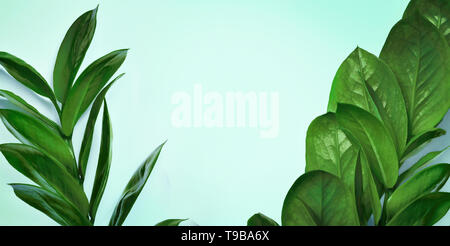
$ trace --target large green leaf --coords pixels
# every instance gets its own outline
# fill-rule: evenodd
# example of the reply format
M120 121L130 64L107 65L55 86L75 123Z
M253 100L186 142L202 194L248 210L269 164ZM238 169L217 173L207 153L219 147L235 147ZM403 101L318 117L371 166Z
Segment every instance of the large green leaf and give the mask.
M353 197L346 185L335 176L324 171L316 170L304 174L297 179L290 189L284 201L282 212L282 225L286 226L301 225L311 226L316 225L326 226L339 225L359 225L356 208Z
M87 51L94 35L96 24L96 18L98 7L97 8L86 12L77 19L71 26L67 32L60 46L56 60L53 75L53 86L57 99L63 104Z
M13 188L16 196L31 206L39 210L54 220L61 225L71 226L76 225L91 225L89 221L84 216L80 215L78 211L72 206L56 194L36 186L24 184L10 184Z
M450 1L446 0L412 0L409 4L406 10L405 10L403 18L407 18L413 15L418 12L423 16L435 26L437 27L441 34L443 34L446 39L448 44L450 45Z
M413 165L401 174L400 175L397 181L397 185L401 184L402 182L411 176L420 168L428 164L435 158L448 149L448 147L447 147L444 149L439 151L435 151L427 153L427 154L422 157Z
M0 97L1 97L5 98L10 105L2 107L1 108L18 110L22 112L27 113L42 121L48 125L49 126L59 131L59 126L54 122L49 119L43 115L37 110L20 97L13 93L9 91L5 90L0 90Z
M382 121L393 139L397 150L398 155L401 155L406 144L408 122L406 110L401 90L394 74L388 66L374 55L358 47L351 53L341 65L334 78L329 101L328 110L332 112L336 111L338 103L350 104L361 108L369 112Z
M81 180L84 181L85 174L89 158L93 137L95 125L98 115L107 92L114 83L125 74L120 74L102 90L96 98L92 106L86 126L82 142L78 160L79 164L79 171Z
M275 221L267 216L261 213L257 213L255 214L247 220L247 226L279 226L279 224Z
M368 112L356 106L344 104L339 104L336 113L336 117L339 124L350 139L360 146L366 156L372 172L379 182L381 182L386 188L390 188L395 185L398 175L399 164L394 143L393 142L386 129L380 121Z
M442 129L438 128L433 128L418 134L412 138L410 140L406 147L402 160L402 162L408 158L415 154L427 143L433 139L441 136L446 134L446 131Z
M410 179L400 186L395 190L387 201L386 206L388 218L392 218L397 213L423 195L435 191L439 187L446 182L449 177L450 173L450 164L438 164L429 167L419 172Z
M162 221L156 224L155 226L179 226L180 223L187 220L188 219L169 219Z
M131 209L143 188L149 177L155 165L160 153L162 148L165 142L157 147L144 162L136 171L130 180L122 194L120 199L114 211L109 224L111 226L118 226L122 225L131 210Z
M22 60L8 53L4 52L0 52L0 65L2 65L10 75L16 79L16 80L40 95L49 98L57 106L56 98L46 80L31 66Z
M65 140L63 139L58 131L48 126L41 121L27 114L17 111L6 109L0 109L0 115L7 129L18 139L23 143L28 145L32 145L36 147L45 154L49 156L56 161L64 165L67 169L74 177L77 177L77 168L72 150Z
M103 121L102 124L102 131L100 151L99 156L95 178L90 201L90 211L91 221L95 220L96 213L104 192L107 182L111 163L112 153L112 128L110 118L106 101L104 103Z
M62 132L67 136L71 136L74 127L77 121L86 110L104 86L119 68L126 58L127 50L118 50L110 53L97 60L87 67L78 78L67 96L66 101L63 107L61 120L62 128Z
M74 204L79 210L83 214L87 216L89 208L89 203L83 189L76 179L60 164L51 160L39 151L33 147L21 144L0 144L0 150L11 165L17 170L40 186L59 195Z
M388 222L387 226L429 226L433 225L437 222L444 216L445 216L450 207L450 193L439 192L435 192L423 196L398 213Z
M395 74L402 90L403 96L405 100L409 122L409 133L410 137L417 135L436 126L442 119L448 110L450 105L450 67L449 62L450 52L447 44L443 37L435 27L428 21L419 15L415 14L408 18L402 20L395 25L391 31L381 52L380 58L388 63Z

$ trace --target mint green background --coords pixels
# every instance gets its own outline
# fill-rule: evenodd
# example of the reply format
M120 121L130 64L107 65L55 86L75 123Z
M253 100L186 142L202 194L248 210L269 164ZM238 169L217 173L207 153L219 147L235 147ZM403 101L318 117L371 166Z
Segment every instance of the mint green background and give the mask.
M365 1L350 0L332 1L327 0L281 1L202 1L198 0L158 1L109 1L100 1L96 34L84 62L82 69L95 59L115 49L131 48L128 58L119 71L128 73L110 91L107 97L114 130L113 161L108 185L98 213L98 225L106 224L123 189L135 169L158 144L168 139L156 167L127 220L125 225L152 225L166 218L192 218L187 224L214 225L244 225L252 213L261 212L279 221L284 196L295 179L305 171L305 136L308 125L316 117L325 112L332 80L339 65L357 45L375 54L379 53L390 29L401 17L408 1L377 0ZM175 91L192 92L194 83L202 83L203 89L222 92L233 91L278 91L280 95L280 135L274 139L260 139L257 130L251 128L211 129L205 128L177 129L171 126L170 115L175 106L169 101ZM78 16L97 5L96 1L50 1L0 0L0 49L12 53L30 63L50 81L54 62L59 45L67 29ZM0 156L0 225L56 225L50 219L16 198L7 183L28 181L7 164L6 160ZM4 73L0 71L0 88L13 90L54 119L55 114L44 100L35 96ZM441 148L450 142L449 135L432 142L422 153ZM90 191L98 149L94 150L89 167L86 189ZM0 129L1 143L15 141L2 125ZM449 162L450 156L447 152L434 162ZM439 221L439 225L450 225L450 215ZM441 125L449 131L450 119L448 115ZM80 143L82 131L78 126L75 142ZM98 128L94 146L99 148ZM84 127L86 120L85 115L79 125ZM450 191L449 184L443 190Z

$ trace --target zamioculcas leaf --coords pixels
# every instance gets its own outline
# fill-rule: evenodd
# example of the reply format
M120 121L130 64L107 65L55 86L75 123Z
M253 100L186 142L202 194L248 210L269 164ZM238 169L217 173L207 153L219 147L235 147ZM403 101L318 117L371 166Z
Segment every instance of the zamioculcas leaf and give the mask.
M254 214L253 216L249 218L247 222L247 226L279 226L279 224L275 221L272 219L261 213L256 213L258 214Z
M412 166L400 175L397 181L397 185L401 184L403 181L411 176L420 168L426 165L435 158L448 149L448 147L445 148L445 149L438 151L429 152L421 158Z
M6 99L13 107L7 108L5 109L12 109L21 111L25 113L27 113L39 119L48 125L56 130L59 130L59 126L54 122L49 119L43 115L37 110L32 106L29 104L24 100L15 94L9 91L5 90L0 90L0 97L2 97Z
M282 225L287 226L292 226L296 225L305 226L312 226L319 225L323 226L344 225L359 225L356 207L351 192L347 189L346 185L335 176L324 171L316 170L304 174L298 178L290 189L284 201L282 212Z
M53 73L53 85L56 96L60 102L64 103L66 96L69 91L90 44L94 35L96 24L96 18L98 7L97 8L89 11L80 16L71 26L67 32L59 49Z
M121 198L117 204L109 223L110 226L118 226L122 225L129 213L136 200L143 188L151 173L158 158L162 148L165 142L157 147L144 162L136 171L130 180L122 194Z
M350 139L361 146L362 150L366 156L372 172L379 182L380 182L387 188L392 188L396 182L398 174L398 159L395 147L389 134L381 122L371 114L364 110L355 106L344 104L339 104L337 108L336 117L339 124Z
M67 96L66 101L63 107L61 120L62 128L62 132L67 136L71 136L75 124L97 95L108 81L118 69L126 58L127 50L118 50L108 54L97 60L87 67L78 78Z
M450 164L438 164L429 167L421 171L416 174L410 179L400 186L395 190L387 201L386 205L388 218L391 218L418 198L425 194L430 193L434 191L444 183L446 182L450 175Z
M423 16L435 26L437 27L440 33L444 35L446 39L448 44L450 45L450 1L446 0L412 0L409 4L406 10L405 10L403 18L407 18L413 15L418 12Z
M58 163L53 161L33 147L21 144L0 144L0 150L11 165L17 170L40 186L57 194L75 205L81 213L87 216L89 208L89 203L82 187L74 177L66 171L65 167Z
M450 105L450 67L449 63L450 55L447 43L443 37L433 25L418 14L415 14L408 18L402 20L395 25L391 31L381 52L380 58L388 63L395 74L402 90L403 96L405 100L409 122L409 136L411 137L419 134L436 126L447 112Z
M85 174L89 158L91 148L92 144L94 130L96 121L102 104L105 98L106 94L109 89L114 83L125 74L120 74L101 91L95 100L89 114L88 122L87 122L84 135L81 146L79 157L79 171L81 180L84 181Z
M329 101L328 110L332 112L336 111L338 103L350 104L361 108L369 112L383 122L386 128L389 132L396 146L398 155L401 155L406 144L407 136L407 126L408 122L405 105L400 87L398 85L395 75L385 63L374 55L358 47L353 51L341 65L334 78Z
M71 226L76 225L91 225L89 221L83 216L78 213L76 208L75 208L68 203L57 195L53 193L36 186L24 184L10 184L13 188L16 196L31 206L39 210L54 220L61 225Z
M438 128L432 128L434 129L427 130L419 134L418 134L410 140L406 147L406 149L403 156L402 161L406 160L406 159L414 154L423 146L434 138L436 138L446 134L446 131L442 129Z
M169 219L165 220L156 224L155 226L179 226L180 223L187 220L188 219Z
M450 193L438 192L434 192L426 195L420 198L398 213L388 222L387 226L431 226L440 220L446 214L450 207Z
M90 214L92 223L95 219L96 213L105 189L108 179L111 162L112 154L112 128L107 105L105 100L104 106L101 142L100 151L96 173L92 192L90 202Z
M16 79L16 80L40 95L48 98L57 106L56 99L50 87L44 78L32 67L28 64L22 60L8 53L4 52L0 52L0 65L2 65L10 75Z
M62 137L58 131L48 126L38 119L23 113L14 110L0 109L0 115L7 129L18 139L25 144L32 145L36 147L45 154L51 157L56 161L64 165L67 170L75 177L77 177L77 169L73 153L70 147Z

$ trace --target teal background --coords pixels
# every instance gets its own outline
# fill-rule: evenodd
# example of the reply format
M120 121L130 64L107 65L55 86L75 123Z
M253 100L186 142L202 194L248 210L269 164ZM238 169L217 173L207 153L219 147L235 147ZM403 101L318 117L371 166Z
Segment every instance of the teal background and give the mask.
M185 0L173 1L115 1L0 0L0 49L16 55L31 64L50 82L54 63L59 45L72 22L84 12L100 4L96 33L81 69L97 58L115 49L131 48L127 59L119 71L127 73L110 91L107 97L114 131L113 158L109 182L97 216L97 224L106 225L122 191L135 169L158 144L168 139L156 167L127 220L125 225L152 225L166 218L192 218L185 224L214 225L245 225L248 218L256 212L261 212L279 221L284 197L292 183L305 171L305 138L308 125L316 117L325 112L332 80L339 65L357 45L375 54L379 53L390 29L401 17L408 1L377 0L365 1L350 0L266 1L262 0L218 1ZM171 113L175 106L171 104L171 95L177 91L192 92L194 83L202 84L203 89L221 92L234 91L277 91L280 96L280 135L273 139L260 139L256 128L174 128L171 124ZM7 164L2 155L0 161L0 225L56 225L53 221L16 198L7 183L28 181ZM0 71L0 88L13 90L53 119L57 118L48 102L36 96L8 76L4 71ZM86 189L89 196L99 144L99 129L96 129L96 136L88 170ZM443 148L450 140L448 135L432 142L422 153ZM86 114L76 128L75 147L77 151L86 119ZM0 142L16 142L1 124L0 129ZM450 158L448 151L433 162L448 162ZM440 126L450 131L448 114ZM437 224L450 225L450 215L448 215ZM443 190L450 191L449 184Z

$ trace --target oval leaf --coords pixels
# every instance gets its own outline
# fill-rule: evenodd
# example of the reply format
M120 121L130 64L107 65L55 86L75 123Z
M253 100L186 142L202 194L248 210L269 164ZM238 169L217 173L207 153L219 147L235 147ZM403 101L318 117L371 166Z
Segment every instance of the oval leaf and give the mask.
M407 144L406 149L403 155L402 161L406 160L408 158L416 153L427 143L433 139L441 136L446 134L446 131L442 129L438 128L432 128L434 129L427 130L423 132L418 134L414 137L410 139L409 143Z
M169 219L165 220L156 224L155 226L179 226L180 223L187 220L188 219Z
M253 216L249 218L247 222L247 226L279 226L279 224L275 221L272 219L261 213L256 213L258 214L254 214Z

